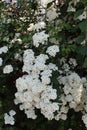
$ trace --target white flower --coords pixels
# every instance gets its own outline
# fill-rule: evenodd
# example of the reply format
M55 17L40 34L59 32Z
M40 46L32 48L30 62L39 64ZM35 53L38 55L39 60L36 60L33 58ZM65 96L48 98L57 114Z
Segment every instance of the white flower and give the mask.
M35 108L41 109L41 113L48 119L52 119L55 118L54 112L59 110L59 104L57 102L53 102L57 97L57 90L52 88L52 86L48 84L51 84L52 71L58 70L58 69L55 64L50 63L48 64L45 62L49 59L48 55L44 54L41 54L37 56L35 56L33 50L29 49L25 51L24 50L23 60L24 64L22 70L23 68L23 71L27 72L27 75L22 75L24 76L20 77L16 80L16 84L17 92L15 94L15 98L14 103L16 104L20 104L19 106L20 110L24 110L25 113L28 119L29 118L36 119ZM53 101L50 101L51 100Z
M44 32L46 31L42 31L42 32L35 33L33 36L33 44L36 48L37 47L40 45L38 44L42 44L42 45L46 43L48 39L49 35Z
M77 63L75 59L74 58L70 58L69 61L69 63L75 67L76 65L77 67Z
M10 41L12 42L11 43L19 42L17 43L22 44L22 39L16 37Z
M29 26L29 28L27 28L27 31L33 31L34 27L34 24L32 22Z
M67 119L67 115L66 114L62 114L61 117L62 120L66 120Z
M72 87L75 86L80 86L81 82L81 80L78 74L74 73L71 74L71 75L67 77L67 79L71 87L72 85Z
M41 22L39 22L34 25L34 30L39 31L39 29L44 29L46 25L43 21Z
M2 66L2 62L3 62L2 58L0 58L0 66Z
M67 12L75 12L77 10L71 5L70 4L67 10Z
M73 101L69 103L70 108L74 108L75 109L77 105L75 101Z
M68 107L72 108L76 111L78 107L78 104L82 104L80 103L84 101L82 101L83 93L83 85L80 77L77 73L73 72L74 73L71 73L63 77L64 76L60 76L58 80L59 80L59 83L64 85L63 90L64 90L64 94L63 98L65 98L63 100L61 98L62 102L66 102L66 105L68 102L69 106ZM86 82L86 79L83 79L83 82ZM64 100L66 101L62 101ZM81 109L82 111L82 108ZM79 109L78 110L79 112Z
M13 116L17 113L13 110L10 110L9 113L9 115Z
M6 46L4 46L0 48L0 54L5 53L7 53L8 49L8 47Z
M41 79L42 79L42 83L45 84L50 84L51 81L49 77L47 76L42 76Z
M61 112L66 114L68 112L68 108L67 107L62 105L60 110Z
M51 10L47 11L47 15L48 21L52 21L53 20L57 17L58 17L58 13L55 12L57 11L53 8L54 9L49 9Z
M54 70L54 71L58 70L58 68L55 64L51 63L49 63L48 67L50 70Z
M3 69L3 73L6 74L8 74L12 72L13 70L13 69L12 65L6 65Z
M82 119L86 127L87 127L87 114L86 114L82 116Z
M84 45L86 44L86 40L84 40L79 44Z
M4 1L7 3L10 3L10 0L1 0Z
M68 94L71 92L71 87L67 84L66 84L63 89L65 94L67 95Z
M25 110L25 114L27 115L27 119L28 118L36 119L38 117L35 115L35 111L32 109L28 110Z
M65 98L67 102L71 102L73 99L72 95L68 94L68 96L67 94Z
M4 118L5 124L7 124L14 125L15 123L14 117L13 116L17 113L13 110L11 110L8 115L7 113L4 114Z
M52 2L54 0L41 0L38 2L42 5L40 6L46 7L48 3Z
M70 127L68 130L72 130Z
M55 57L56 53L59 52L59 46L55 45L48 47L46 53L47 53L51 56Z
M18 39L15 40L20 44L22 44L22 39L18 38Z
M47 59L48 59L48 56L44 54L40 54L40 55L36 57L35 62L35 67L39 70L44 70L46 66L45 64Z
M18 38L20 35L20 33L15 33L15 37Z
M69 64L65 63L62 67L62 68L65 72L69 72L70 71L70 67Z

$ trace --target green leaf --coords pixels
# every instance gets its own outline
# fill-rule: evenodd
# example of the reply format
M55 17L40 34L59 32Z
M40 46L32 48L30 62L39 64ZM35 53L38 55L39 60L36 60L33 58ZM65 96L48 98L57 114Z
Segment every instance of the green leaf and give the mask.
M81 54L83 56L87 56L87 46L77 46L76 51L78 55L79 53L79 57Z
M87 56L84 61L83 66L85 69L87 66Z
M75 14L75 18L82 14L84 10L82 9L78 10Z
M62 45L61 48L62 54L65 55L65 54L68 55L70 53L75 51L76 47L75 45L69 45L65 46L67 45Z
M87 0L82 0L80 1L84 4L87 4Z
M64 27L66 30L70 30L71 29L71 25L69 23L65 23Z
M4 115L2 114L0 114L0 120L3 119Z
M85 21L80 22L78 25L81 31L82 32L86 32L87 24L87 20L83 20Z
M79 36L75 39L76 43L80 44L80 43L84 41L85 37L83 34Z
M4 126L3 125L3 123L0 119L0 127Z
M64 130L64 126L61 126L57 129L60 130Z

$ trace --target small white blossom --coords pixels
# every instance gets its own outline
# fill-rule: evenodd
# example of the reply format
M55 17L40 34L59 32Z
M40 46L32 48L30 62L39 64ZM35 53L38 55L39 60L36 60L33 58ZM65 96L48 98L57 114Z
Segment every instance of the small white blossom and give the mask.
M70 127L68 130L72 130Z
M58 12L57 14L55 9L49 9L51 10L47 11L47 15L48 21L52 21L53 20L57 17L58 17Z
M9 115L13 116L17 113L13 110L10 110L9 113Z
M39 1L39 5L40 3L42 7L46 7L48 3L52 2L54 0L39 0L38 3Z
M15 125L13 124L15 124L15 120L13 116L17 113L13 110L11 110L8 115L7 113L4 114L4 118L5 124Z
M7 53L8 49L8 47L6 46L4 46L0 48L0 54L5 53Z
M69 61L69 63L75 67L76 65L77 67L77 63L75 59L74 58L70 58Z
M36 48L37 47L40 45L38 44L42 44L42 45L46 43L48 39L49 35L44 32L46 31L42 31L42 32L35 33L33 36L33 44Z
M8 74L12 72L13 70L13 69L12 65L6 65L3 69L3 73L6 74Z
M66 114L62 114L61 117L62 120L66 120L67 119L67 115Z
M39 31L39 29L44 29L46 25L43 21L41 22L39 22L34 25L34 30Z
M27 29L27 31L33 31L34 27L34 24L32 22Z
M67 11L68 12L75 12L77 10L71 5L69 5Z
M86 114L82 116L82 119L86 127L87 127L87 114Z
M48 47L46 53L47 53L51 56L55 57L56 53L59 52L59 46L55 45Z

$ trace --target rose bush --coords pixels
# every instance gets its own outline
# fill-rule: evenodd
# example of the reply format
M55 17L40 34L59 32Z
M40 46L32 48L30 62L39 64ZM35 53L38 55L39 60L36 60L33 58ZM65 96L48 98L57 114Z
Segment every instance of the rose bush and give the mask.
M0 4L0 86L0 130L24 130L22 129L31 130L43 130L47 129L54 130L87 130L87 74L87 0L30 0L19 0L10 2L8 1L1 1Z

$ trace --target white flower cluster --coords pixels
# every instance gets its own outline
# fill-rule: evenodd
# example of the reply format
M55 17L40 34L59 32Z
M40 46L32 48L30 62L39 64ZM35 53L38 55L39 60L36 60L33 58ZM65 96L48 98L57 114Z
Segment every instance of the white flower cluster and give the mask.
M86 114L82 116L82 119L86 127L87 127L87 114Z
M48 3L52 2L54 0L38 0L40 1L37 0L37 1L41 6L46 7Z
M10 0L2 0L2 2L10 3Z
M51 8L47 11L47 15L45 16L47 16L47 20L51 22L52 21L56 18L57 18L59 14L57 13L55 8Z
M40 45L38 44L42 44L42 45L46 43L47 43L47 42L49 35L44 32L46 31L40 31L42 32L38 32L33 35L33 44L36 48L37 47Z
M8 74L12 72L13 70L13 69L12 65L6 65L3 69L3 73L6 74Z
M11 0L13 1L9 0L2 0L0 1L5 2L9 4L16 4L17 7L17 0Z
M61 71L60 70L61 74L63 74L61 73L68 74L72 73L70 70L74 69L77 65L77 63L76 59L72 58L69 58L68 62L67 59L64 57L63 56L60 60L60 65L62 66L62 70Z
M0 48L0 54L5 53L7 53L8 49L8 47L6 46L4 46Z
M48 58L48 56L44 54L41 54L35 57L34 54L34 53L31 49L24 51L23 60L24 64L23 69L23 71L28 73L28 74L21 77L16 80L16 84L17 92L15 94L15 101L14 99L15 104L21 104L20 106L20 110L24 110L26 115L27 115L27 118L30 118L35 119L37 117L35 113L35 108L40 109L41 109L41 113L48 119L50 120L54 118L54 112L59 110L59 104L56 102L51 101L51 100L55 100L57 97L57 90L52 88L50 77L52 77L52 70L57 71L58 69L55 64L50 63L47 65L46 66L46 61Z
M77 65L76 59L72 58L69 59L69 63L72 67L76 67Z
M69 107L75 109L76 109L76 108L81 101L82 94L83 90L83 85L81 81L81 79L78 74L74 72L75 73L71 73L70 75L63 77L61 77L59 81L61 85L62 83L64 86L63 91L64 89L65 98L66 102L70 103L69 104Z
M48 47L46 53L47 53L51 56L55 57L57 52L59 52L59 46L58 45L55 45Z
M45 22L42 21L37 23L34 25L34 30L39 31L40 29L44 29L46 26Z
M63 57L60 61L60 63L63 67L62 66L63 70L59 70L60 74L59 78L58 79L59 83L63 85L64 86L60 86L63 88L63 92L64 92L61 96L60 98L62 102L61 107L64 107L62 108L66 107L67 109L66 115L68 111L68 109L72 109L73 108L76 112L80 112L79 111L83 113L82 119L86 127L87 127L87 79L84 77L80 78L80 76L76 73L71 71L71 68L73 68L77 66L77 63L75 59L71 58L70 58L67 63L67 59ZM69 66L67 67L63 68L65 67L63 66ZM58 118L59 118L58 114L57 117ZM64 75L66 76L63 76Z
M35 47L39 47L39 44L42 44L43 45L47 43L49 35L45 33L45 30L41 31L40 30L40 29L44 29L46 26L45 22L41 21L41 22L36 23L33 28L33 29L37 31L33 36L33 44Z
M72 5L72 1L70 1L69 4L67 11L68 12L75 12L76 10Z
M5 124L7 124L14 125L15 121L14 117L13 116L17 113L13 110L10 110L8 115L7 113L4 114L4 118Z
M67 115L69 107L68 109L67 105L66 107L67 103L65 99L64 95L61 95L60 100L61 101L60 108L57 115L55 116L55 120L61 120L59 119L66 120L67 119Z

